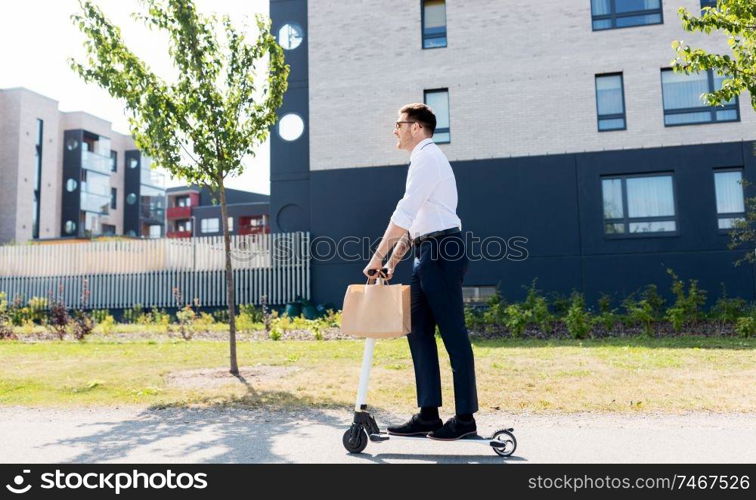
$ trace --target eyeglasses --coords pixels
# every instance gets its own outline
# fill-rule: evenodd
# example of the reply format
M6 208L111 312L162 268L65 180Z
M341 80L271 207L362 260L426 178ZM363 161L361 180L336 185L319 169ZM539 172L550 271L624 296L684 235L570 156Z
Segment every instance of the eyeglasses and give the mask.
M406 123L412 124L413 123L418 123L415 121L398 121L396 122L395 123L395 129L399 129L401 126L401 124Z

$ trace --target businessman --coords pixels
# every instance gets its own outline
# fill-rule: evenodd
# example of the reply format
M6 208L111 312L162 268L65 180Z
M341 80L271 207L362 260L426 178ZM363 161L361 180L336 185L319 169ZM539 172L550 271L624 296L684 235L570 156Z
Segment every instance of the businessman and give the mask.
M387 267L387 278L392 277L395 267L412 246L414 257L411 285L411 315L412 329L408 339L414 365L419 413L414 415L404 424L387 428L391 435L426 435L431 439L454 440L477 432L474 414L478 409L473 353L465 324L462 291L463 278L468 266L464 240L461 236L461 221L456 214L457 194L455 175L446 157L432 139L437 119L427 104L407 104L400 109L393 133L397 140L397 147L411 154L404 196L398 203L375 253L364 270L365 274ZM435 336L437 325L452 365L456 414L444 423L438 414L442 401L438 355ZM384 267L383 262L393 248L391 255Z

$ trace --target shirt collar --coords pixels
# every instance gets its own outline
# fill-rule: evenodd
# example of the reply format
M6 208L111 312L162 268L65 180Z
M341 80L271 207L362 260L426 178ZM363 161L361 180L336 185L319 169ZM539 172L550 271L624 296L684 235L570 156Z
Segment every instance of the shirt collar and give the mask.
M428 138L424 139L415 146L411 152L410 161L412 161L421 149L426 145L433 142L432 138Z

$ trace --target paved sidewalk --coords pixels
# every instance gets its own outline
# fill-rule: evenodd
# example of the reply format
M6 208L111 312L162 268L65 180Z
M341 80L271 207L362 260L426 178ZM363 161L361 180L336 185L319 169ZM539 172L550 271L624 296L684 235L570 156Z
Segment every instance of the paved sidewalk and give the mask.
M570 463L633 462L639 463L688 462L709 463L756 463L756 414L625 415L613 414L546 415L486 415L478 418L479 432L488 434L501 427L514 427L519 446L513 457L502 459L485 446L473 443L443 443L426 440L370 443L362 455L348 455L342 447L341 438L350 421L349 412L312 410L300 412L268 412L260 410L219 409L179 409L151 410L140 408L47 409L0 407L0 463L80 462L189 463L273 463ZM406 415L389 416L381 414L379 425L405 420Z

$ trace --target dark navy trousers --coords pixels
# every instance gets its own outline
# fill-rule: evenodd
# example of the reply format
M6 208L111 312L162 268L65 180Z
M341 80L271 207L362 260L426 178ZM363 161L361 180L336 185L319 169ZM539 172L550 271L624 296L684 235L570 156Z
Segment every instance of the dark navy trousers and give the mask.
M465 323L462 290L463 277L467 270L469 262L465 249L465 242L459 233L426 240L414 247L415 256L411 281L411 312L412 330L408 338L414 365L418 407L442 407L442 399L438 355L435 334L437 324L450 359L453 375L456 414L476 413L478 406L473 353Z

